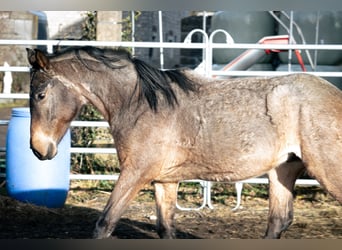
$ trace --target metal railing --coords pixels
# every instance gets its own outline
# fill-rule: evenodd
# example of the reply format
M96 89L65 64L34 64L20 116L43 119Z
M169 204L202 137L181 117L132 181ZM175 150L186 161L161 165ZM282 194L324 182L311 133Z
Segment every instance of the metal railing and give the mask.
M331 45L327 44L321 45L308 44L304 45L300 44L255 44L235 43L227 36L227 43L213 43L213 36L217 33L221 32L226 33L223 31L214 32L209 36L201 30L193 30L183 43L173 42L127 42L105 41L81 41L47 40L0 40L0 46L12 45L23 46L32 46L43 45L47 46L47 51L52 52L54 46L98 46L117 47L152 48L203 49L203 62L204 68L203 74L210 76L218 75L227 76L269 76L282 75L292 73L289 71L223 71L212 70L213 49L259 49L263 50L268 49L291 50L295 49L316 50L342 50L342 45ZM118 175L94 175L70 174L70 179L89 180L117 180ZM71 153L102 153L106 154L111 153L116 153L115 148L87 148L71 147ZM252 178L235 184L237 192L237 205L234 209L239 208L242 187L243 183L268 183L268 179L264 178ZM204 192L203 204L197 209L207 206L212 208L210 194L210 190L211 186L210 182L198 180L188 180L199 182L203 186ZM80 121L73 121L70 126L81 126L108 127L108 122ZM0 71L5 72L29 72L29 67L25 66L0 66ZM29 95L25 93L15 93L5 94L1 93L0 99L28 99ZM324 77L342 77L342 72L308 72L308 73ZM204 38L204 43L191 43L191 37L194 32L199 32L203 34ZM317 180L297 180L296 184L301 185L319 185ZM1 120L0 125L7 125L9 121ZM188 210L181 207L177 205L179 209ZM7 151L3 147L0 151Z

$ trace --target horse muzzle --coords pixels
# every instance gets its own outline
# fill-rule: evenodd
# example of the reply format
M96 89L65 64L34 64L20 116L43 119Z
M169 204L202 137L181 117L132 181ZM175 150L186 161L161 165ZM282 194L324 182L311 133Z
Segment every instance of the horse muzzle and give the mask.
M50 160L54 158L56 156L57 152L57 147L55 143L47 141L43 142L39 141L40 142L34 141L31 137L30 143L30 147L34 155L40 160Z

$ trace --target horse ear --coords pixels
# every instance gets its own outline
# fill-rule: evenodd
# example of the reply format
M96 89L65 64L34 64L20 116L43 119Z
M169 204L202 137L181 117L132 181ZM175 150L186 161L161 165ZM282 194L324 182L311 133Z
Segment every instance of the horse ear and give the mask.
M50 63L48 57L41 51L37 49L33 50L29 48L26 48L27 52L27 57L29 62L33 68L40 69L46 71L50 69Z

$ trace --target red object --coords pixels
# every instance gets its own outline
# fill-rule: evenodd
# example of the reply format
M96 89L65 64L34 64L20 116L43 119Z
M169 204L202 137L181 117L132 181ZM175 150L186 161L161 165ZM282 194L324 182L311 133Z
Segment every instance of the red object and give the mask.
M261 44L288 44L289 42L289 36L287 35L282 35L280 36L270 36L262 38L258 43ZM306 72L306 69L301 55L300 50L294 50L295 53L302 70L302 71ZM275 52L277 53L286 51L288 50L269 49L265 49L265 53L268 54L272 53L270 52Z

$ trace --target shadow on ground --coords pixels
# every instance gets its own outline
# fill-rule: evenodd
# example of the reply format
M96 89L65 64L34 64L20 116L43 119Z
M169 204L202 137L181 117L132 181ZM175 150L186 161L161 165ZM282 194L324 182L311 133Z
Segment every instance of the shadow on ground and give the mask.
M24 203L15 200L5 196L0 196L0 239L17 239L22 238L39 239L43 238L66 239L87 239L91 238L96 221L100 215L100 211L95 209L68 205L62 208L47 208ZM113 238L126 239L151 239L158 238L156 231L156 227L154 223L141 222L125 218L121 218L113 234ZM194 239L198 237L188 233L177 230L176 234L178 238L183 238Z

